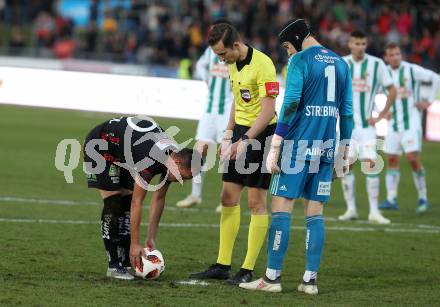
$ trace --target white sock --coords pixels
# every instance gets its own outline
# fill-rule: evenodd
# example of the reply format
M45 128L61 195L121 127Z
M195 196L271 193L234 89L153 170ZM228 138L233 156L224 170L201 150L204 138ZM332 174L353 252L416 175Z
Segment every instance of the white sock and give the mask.
M427 196L426 179L425 172L423 168L422 170L415 172L413 172L413 178L415 186L418 191L419 199L423 199L427 200Z
M346 202L348 210L356 212L355 193L355 178L354 173L350 171L347 175L342 178L342 186L344 198Z
M387 195L387 199L389 202L393 202L397 201L397 194L400 177L400 171L396 169L388 169L386 175L386 183Z
M380 178L376 175L367 175L366 180L366 185L369 202L369 209L370 214L374 214L379 213L378 208L378 202L380 186Z
M268 279L273 280L277 279L280 275L281 277L281 270L279 270L267 268L265 274Z
M304 272L303 278L304 282L308 282L312 279L318 280L317 279L317 272L313 271L305 271L305 274Z
M202 171L192 179L192 190L191 194L192 196L201 198L203 183L205 172L206 171Z

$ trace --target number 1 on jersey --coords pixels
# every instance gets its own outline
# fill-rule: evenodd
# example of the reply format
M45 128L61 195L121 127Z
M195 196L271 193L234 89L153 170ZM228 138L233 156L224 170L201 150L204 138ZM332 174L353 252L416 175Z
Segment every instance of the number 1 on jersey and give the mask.
M330 65L325 68L325 77L328 78L327 91L327 102L335 102L335 69L334 65Z

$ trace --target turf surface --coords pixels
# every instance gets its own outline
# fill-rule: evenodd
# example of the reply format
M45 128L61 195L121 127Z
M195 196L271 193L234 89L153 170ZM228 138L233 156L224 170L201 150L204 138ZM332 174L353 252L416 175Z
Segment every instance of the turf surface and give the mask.
M88 131L95 125L111 117L107 114L8 106L0 106L1 117L0 124L0 225L2 230L0 244L0 306L26 305L31 306L96 306L101 305L166 306L235 306L239 305L294 306L312 305L325 306L417 305L440 306L440 208L440 192L438 185L440 178L438 154L440 144L424 143L423 160L427 171L428 190L433 210L421 216L415 214L417 196L407 163L403 161L399 195L400 210L385 213L394 223L389 226L376 226L365 223L368 212L364 177L357 175L357 199L361 221L342 223L335 220L345 209L339 181L333 186L331 201L325 207L327 230L323 261L319 275L319 295L313 298L295 291L304 269L304 218L300 202L295 207L291 240L283 273L283 294L252 293L209 281L207 286L182 284L187 278L188 273L202 269L216 260L219 216L213 212L219 201L221 182L215 168L206 175L203 205L193 210L177 210L174 203L186 196L190 190L190 184L174 184L170 189L156 244L166 259L166 270L159 280L147 282L140 280L129 282L110 280L105 277L106 261L98 223L101 207L97 191L88 189L80 166L74 171L74 184L67 184L62 173L54 167L56 145L63 139L77 139L81 142ZM244 258L249 218L245 195L242 199L242 226L235 246L233 268L237 270ZM183 141L193 136L197 122L181 120L156 119L164 128L174 125L181 129L177 139ZM258 260L255 272L256 278L264 272L266 255L264 249ZM382 200L384 187L382 175ZM147 233L144 225L141 233Z

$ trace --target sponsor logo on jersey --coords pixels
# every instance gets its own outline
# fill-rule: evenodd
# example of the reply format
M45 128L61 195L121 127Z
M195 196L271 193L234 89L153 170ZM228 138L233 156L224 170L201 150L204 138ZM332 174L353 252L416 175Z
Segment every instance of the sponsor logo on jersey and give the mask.
M324 196L330 196L331 186L331 181L324 182L320 181L318 185L317 195Z
M95 174L87 174L87 180L90 181L97 182L97 178Z
M240 89L241 96L242 98L245 102L249 102L251 99L251 95L249 90L244 89Z
M354 92L369 92L371 91L371 87L369 86L367 78L353 78L352 83L352 87Z
M216 63L211 67L210 72L212 76L213 77L228 78L229 76L229 72L227 66L227 65L220 63Z
M265 82L265 87L267 96L268 95L278 95L279 93L279 83L277 82Z
M331 106L306 106L305 115L309 117L309 116L324 117L333 117L337 118L339 115L339 111L337 107Z
M324 62L330 64L334 64L336 60L337 61L340 61L340 58L335 56L328 55L316 54L314 58L319 62Z
M334 158L334 149L332 148L325 148L314 147L310 148L307 148L305 151L305 156L309 156L311 159L321 157L323 157L331 160L332 159Z
M405 87L397 87L397 99L401 99L408 98L412 96L412 91L409 89Z
M116 166L112 164L109 169L109 173L108 173L110 177L114 177L119 176L119 168Z

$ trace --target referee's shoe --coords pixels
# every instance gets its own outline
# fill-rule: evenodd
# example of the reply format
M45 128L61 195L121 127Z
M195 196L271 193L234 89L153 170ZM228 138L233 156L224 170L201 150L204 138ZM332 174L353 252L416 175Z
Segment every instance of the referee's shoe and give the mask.
M213 279L226 280L230 279L231 275L231 266L229 265L224 265L217 263L212 265L206 270L201 272L195 273L191 273L189 276L190 279Z

